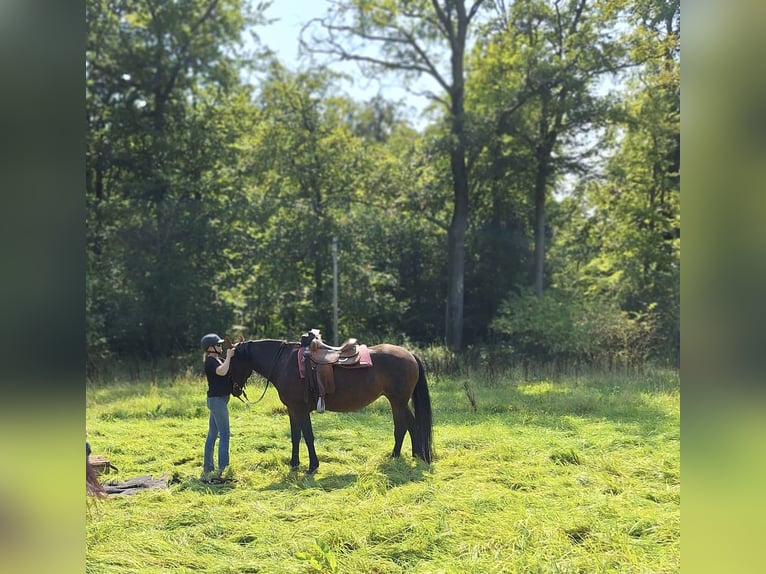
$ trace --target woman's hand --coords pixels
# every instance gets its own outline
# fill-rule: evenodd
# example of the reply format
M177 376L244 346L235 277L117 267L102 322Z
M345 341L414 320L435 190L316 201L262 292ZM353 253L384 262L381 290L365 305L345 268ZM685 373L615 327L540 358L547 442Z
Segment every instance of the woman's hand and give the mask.
M224 376L228 373L231 359L235 353L235 348L231 347L226 350L226 356L224 360L216 369L216 373L221 376Z

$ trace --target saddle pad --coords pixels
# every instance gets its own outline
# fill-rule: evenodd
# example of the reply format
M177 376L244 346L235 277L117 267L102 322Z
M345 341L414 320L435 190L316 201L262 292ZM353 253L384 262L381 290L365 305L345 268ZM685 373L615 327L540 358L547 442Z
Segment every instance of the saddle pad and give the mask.
M359 345L358 349L360 358L359 363L351 366L359 368L372 366L373 365L370 354L369 349L366 345ZM303 348L300 348L297 354L297 360L300 378L305 378L305 364L303 358Z
M356 364L350 366L351 368L356 367L367 367L372 366L372 362L369 350L367 345L358 345L359 357L359 362ZM336 363L342 366L343 362L342 358Z

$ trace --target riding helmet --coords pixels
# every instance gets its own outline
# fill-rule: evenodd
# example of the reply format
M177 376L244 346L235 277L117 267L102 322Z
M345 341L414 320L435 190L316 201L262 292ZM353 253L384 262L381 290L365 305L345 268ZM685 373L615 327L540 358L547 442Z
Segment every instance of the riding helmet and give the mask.
M202 337L201 342L202 349L206 349L211 346L216 345L223 344L224 340L214 333L210 333Z

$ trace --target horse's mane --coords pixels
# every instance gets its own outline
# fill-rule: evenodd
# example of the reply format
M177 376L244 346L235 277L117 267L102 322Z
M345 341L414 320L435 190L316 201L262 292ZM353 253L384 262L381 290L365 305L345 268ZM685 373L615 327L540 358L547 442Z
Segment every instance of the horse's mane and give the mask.
M240 347L244 348L247 354L251 353L251 347L253 343L277 343L288 346L300 346L300 342L296 341L291 341L276 339L249 339L251 340L241 341L235 345L236 349L239 349Z

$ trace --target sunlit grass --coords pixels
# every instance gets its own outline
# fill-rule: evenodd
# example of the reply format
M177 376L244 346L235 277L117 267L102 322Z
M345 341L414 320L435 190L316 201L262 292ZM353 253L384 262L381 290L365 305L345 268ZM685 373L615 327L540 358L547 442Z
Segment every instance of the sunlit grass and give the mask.
M292 473L287 466L290 450L288 419L273 389L251 408L231 399L233 485L209 486L198 481L207 419L203 381L190 379L153 384L114 384L88 387L86 423L94 452L107 455L120 472L110 478L166 474L173 478L169 488L105 501L87 520L87 572L381 572L678 572L680 560L680 398L677 374L659 372L643 378L590 376L522 380L516 372L495 378L490 385L479 377L434 377L429 381L434 411L434 440L437 458L430 467L412 458L407 438L400 459L390 459L394 430L387 402L382 398L359 413L312 415L321 467L315 476L305 475L307 453L301 445L302 469Z

